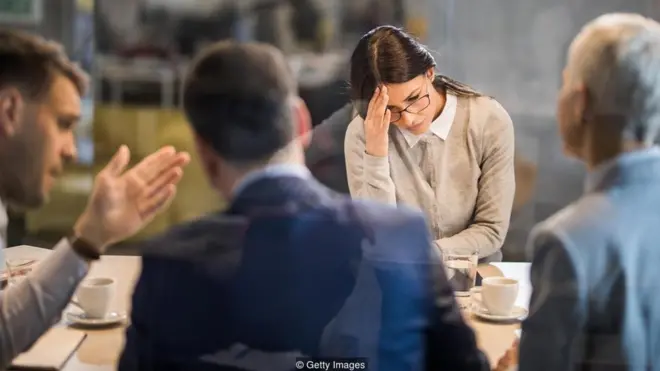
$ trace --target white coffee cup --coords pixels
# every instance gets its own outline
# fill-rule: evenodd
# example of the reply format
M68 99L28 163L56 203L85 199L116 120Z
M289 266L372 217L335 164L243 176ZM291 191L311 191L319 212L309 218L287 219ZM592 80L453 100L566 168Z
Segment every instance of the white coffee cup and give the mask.
M77 290L77 295L78 303L85 313L86 316L90 318L105 318L109 311L114 297L116 284L113 278L90 278L81 283Z
M485 307L491 315L505 316L510 315L514 307L515 302L517 298L519 289L519 284L517 280L511 278L501 277L490 277L482 279L482 285L479 291L480 295L477 296L477 289L472 294L472 299L478 307Z

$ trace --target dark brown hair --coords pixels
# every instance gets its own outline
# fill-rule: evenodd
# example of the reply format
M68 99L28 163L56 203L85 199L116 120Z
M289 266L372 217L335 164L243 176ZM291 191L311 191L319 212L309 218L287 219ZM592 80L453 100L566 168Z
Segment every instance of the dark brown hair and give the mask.
M208 47L199 54L190 66L183 87L183 106L189 121L198 135L206 140L220 156L229 161L249 164L267 159L289 143L295 136L289 99L297 94L297 84L285 58L279 50L266 44L254 43L241 44L229 41L223 41Z
M38 99L48 92L53 79L57 74L61 74L70 80L76 87L80 95L84 95L87 89L88 77L77 65L69 60L61 45L25 32L7 29L0 29L0 88L13 85L29 97L33 99Z
M352 54L350 75L351 99L355 102L359 101L368 102L379 84L389 84L404 83L424 74L431 68L436 66L435 60L427 48L413 37L402 30L392 26L380 26L370 31L361 38ZM460 96L481 96L482 94L467 85L442 75L436 75L434 82L435 88L444 89Z

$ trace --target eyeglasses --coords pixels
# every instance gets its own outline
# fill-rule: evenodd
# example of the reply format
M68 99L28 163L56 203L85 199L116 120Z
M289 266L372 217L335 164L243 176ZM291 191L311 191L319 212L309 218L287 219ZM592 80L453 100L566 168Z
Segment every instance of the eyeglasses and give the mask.
M419 98L414 102L409 105L400 111L391 111L391 117L390 119L392 123L396 122L401 119L403 112L408 112L413 114L417 114L427 108L430 104L430 94L427 94Z
M403 112L407 112L413 114L418 114L425 109L430 105L430 94L427 89L427 94L420 97L412 103L405 107L404 109L396 111L390 110L391 113L390 122L394 123L400 120ZM366 119L369 102L370 100L362 99L360 100L354 100L352 101L354 109L355 109L359 116Z

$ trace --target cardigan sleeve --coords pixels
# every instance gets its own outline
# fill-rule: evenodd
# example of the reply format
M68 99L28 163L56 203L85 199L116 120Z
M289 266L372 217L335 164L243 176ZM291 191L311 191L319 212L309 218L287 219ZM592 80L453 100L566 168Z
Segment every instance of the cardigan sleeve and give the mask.
M480 120L482 136L480 143L482 148L481 167L481 175L478 181L478 191L473 222L464 230L450 237L438 239L434 242L441 250L479 251L479 258L487 257L497 252L502 246L509 226L515 190L514 157L514 132L512 120L502 106L493 99L487 98L480 98L480 105L474 108L488 111L482 114L476 113L473 118Z
M383 202L388 204L395 205L396 201L395 187L390 175L390 166L388 157L378 157L367 154L365 149L364 122L360 116L356 116L350 123L346 132L344 147L346 163L347 177L351 196L354 198L366 199Z

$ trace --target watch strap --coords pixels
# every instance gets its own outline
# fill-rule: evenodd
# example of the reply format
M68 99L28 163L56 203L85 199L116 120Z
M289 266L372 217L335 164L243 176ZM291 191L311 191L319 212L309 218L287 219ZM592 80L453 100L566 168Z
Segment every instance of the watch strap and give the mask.
M91 243L80 237L78 237L74 234L72 234L68 239L73 250L80 256L85 259L90 260L99 260L101 256L98 248L97 248Z

